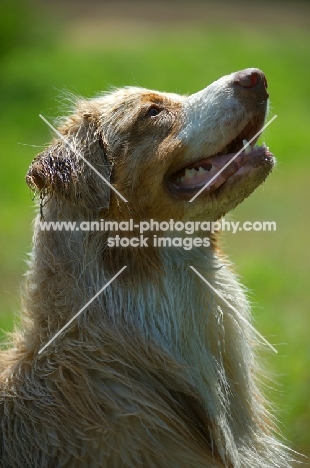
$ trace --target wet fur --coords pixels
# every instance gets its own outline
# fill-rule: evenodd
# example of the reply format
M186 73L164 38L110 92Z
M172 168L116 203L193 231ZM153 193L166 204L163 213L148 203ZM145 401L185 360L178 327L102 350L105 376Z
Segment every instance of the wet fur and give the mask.
M242 287L213 240L210 249L111 249L105 244L109 233L95 232L40 231L38 224L43 214L44 220L123 220L134 218L137 222L144 219L217 219L249 195L268 176L267 168L252 176L254 180L234 182L217 197L211 195L190 208L167 194L162 186L163 175L173 166L193 157L193 142L178 138L184 121L182 117L183 97L133 88L124 88L92 100L78 100L73 114L65 119L60 131L77 148L75 153L59 139L35 159L28 172L27 182L40 195L41 211L35 221L32 253L24 289L22 319L24 329L15 333L11 348L1 353L0 404L0 467L5 468L110 467L203 468L237 467L250 468L289 467L289 457L281 443L274 437L274 427L257 383L260 373L256 356L256 342L251 329L188 268L192 264L242 315L250 320L250 308ZM128 268L41 355L37 352L125 264ZM81 153L130 201L125 203L77 156ZM161 106L168 110L158 120L146 118L149 104ZM217 139L218 122L214 122L211 133ZM228 86L226 79L217 86Z

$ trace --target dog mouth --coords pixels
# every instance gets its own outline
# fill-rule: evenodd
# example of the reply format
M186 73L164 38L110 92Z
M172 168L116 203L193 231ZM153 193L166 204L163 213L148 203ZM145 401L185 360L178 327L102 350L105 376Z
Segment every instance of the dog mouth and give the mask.
M214 155L199 159L181 167L169 175L166 180L168 189L173 196L180 198L186 198L186 195L192 196L205 186L205 191L209 193L214 192L222 186L234 175L240 172L241 176L243 166L250 166L257 167L266 164L272 167L274 158L268 147L264 143L260 146L256 145L259 135L254 138L250 145L248 142L261 130L263 123L262 118L254 118L244 127L242 131L219 152Z

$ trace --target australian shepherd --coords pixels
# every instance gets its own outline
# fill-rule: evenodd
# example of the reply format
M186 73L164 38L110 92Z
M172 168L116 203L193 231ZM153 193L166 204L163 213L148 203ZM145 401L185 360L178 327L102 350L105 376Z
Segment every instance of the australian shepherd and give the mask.
M244 290L218 246L217 236L200 227L218 220L249 196L266 178L274 166L274 157L266 146L255 145L266 120L268 105L267 81L261 70L251 68L222 77L194 95L184 96L133 87L117 89L90 100L76 99L73 112L60 123L56 140L32 162L26 178L28 185L38 194L39 206L34 228L33 247L23 295L22 326L13 336L11 346L1 352L0 381L0 467L5 468L224 468L274 468L291 466L291 456L276 436L277 430L260 387L262 376L257 360L257 351L261 342L251 324L251 309ZM197 230L190 248L184 248L185 231L169 229L157 235L175 242L157 247L154 231L147 233L147 240L141 238L140 226L149 220L162 225L174 221L176 227L194 221ZM131 220L132 230L81 229L82 224L103 221L126 225ZM58 223L74 223L75 229L60 229ZM52 222L57 229L42 229ZM115 242L116 236L127 241Z

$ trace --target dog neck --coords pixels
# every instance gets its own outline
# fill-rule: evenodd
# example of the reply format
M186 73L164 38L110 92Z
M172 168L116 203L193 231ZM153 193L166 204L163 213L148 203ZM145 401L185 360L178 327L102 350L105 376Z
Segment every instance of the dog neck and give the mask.
M214 246L204 250L195 247L189 250L181 248L166 248L149 251L141 249L124 249L115 253L102 246L102 232L94 234L38 231L38 226L34 238L34 249L27 281L28 294L24 302L31 324L25 334L29 349L27 354L35 355L113 276L123 265L128 267L75 320L69 328L50 345L58 353L76 352L82 343L104 356L111 352L106 350L111 346L116 360L127 364L131 370L130 362L134 360L137 371L133 378L143 381L147 380L150 372L155 381L169 383L172 392L180 388L187 388L196 395L206 415L211 439L216 444L221 456L232 460L237 457L238 441L245 437L256 438L256 434L260 433L263 451L264 437L268 437L268 416L262 404L263 402L251 371L258 366L254 361L252 329L245 323L249 316L249 307L245 296L226 260L220 256Z

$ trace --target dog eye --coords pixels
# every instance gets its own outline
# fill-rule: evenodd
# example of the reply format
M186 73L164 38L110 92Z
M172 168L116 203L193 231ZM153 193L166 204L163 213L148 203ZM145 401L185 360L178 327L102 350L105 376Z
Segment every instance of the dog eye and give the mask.
M155 106L153 106L149 108L146 114L146 117L154 117L158 115L161 111L162 109L159 108Z

